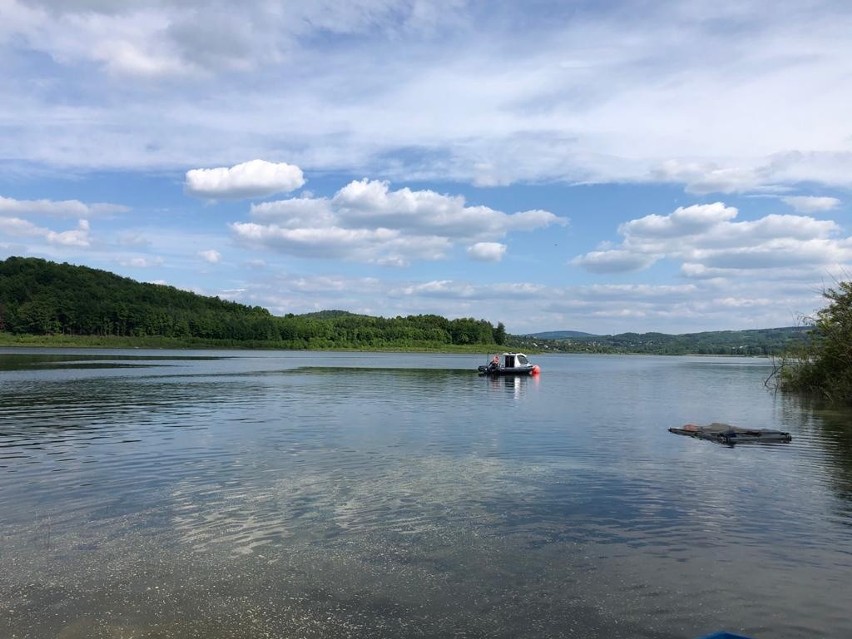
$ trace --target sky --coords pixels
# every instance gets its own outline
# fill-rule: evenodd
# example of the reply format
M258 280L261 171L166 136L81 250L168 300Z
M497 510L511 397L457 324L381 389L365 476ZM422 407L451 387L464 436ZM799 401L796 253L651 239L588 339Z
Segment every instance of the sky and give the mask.
M298 0L0 0L0 259L20 255L85 266L265 308L275 315L336 309L384 317L429 314L502 322L513 335L554 330L681 333L793 326L826 305L821 293L852 274L852 4L846 0L561 0Z

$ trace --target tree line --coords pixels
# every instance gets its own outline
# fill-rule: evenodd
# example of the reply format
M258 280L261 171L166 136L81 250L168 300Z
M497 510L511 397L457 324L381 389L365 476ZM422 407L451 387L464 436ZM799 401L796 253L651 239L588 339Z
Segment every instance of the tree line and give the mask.
M82 266L56 263L36 258L11 257L0 263L0 331L16 334L139 337L156 337L263 344L290 349L328 348L431 347L446 345L489 345L505 343L507 335L502 322L495 327L487 320L470 318L448 319L434 314L388 318L359 315L342 311L329 311L298 315L273 316L266 309L195 294L169 286L139 282L104 271Z
M676 355L696 354L708 355L771 356L781 354L808 341L811 329L807 326L735 331L713 331L675 335L654 332L644 333L626 333L611 335L575 335L569 338L542 339L534 335L513 338L519 346L528 350L537 349L576 353L614 353Z

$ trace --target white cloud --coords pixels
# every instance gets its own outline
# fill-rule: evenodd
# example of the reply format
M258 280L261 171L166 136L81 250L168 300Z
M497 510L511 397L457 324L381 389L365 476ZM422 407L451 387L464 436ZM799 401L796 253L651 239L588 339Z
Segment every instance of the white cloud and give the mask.
M653 180L683 184L688 193L699 195L718 193L726 194L772 190L776 188L773 184L771 174L758 164L746 168L725 166L720 166L714 162L684 162L680 160L668 160L651 169L650 175Z
M206 262L212 264L218 264L221 260L221 255L218 251L211 249L207 250L198 251L198 255Z
M623 284L622 284L610 284L606 285L592 285L581 287L578 295L581 299L610 300L616 300L622 302L628 299L635 301L662 301L666 303L671 303L675 301L685 302L696 292L697 288L694 284L676 285Z
M250 211L252 217L259 220L270 221L287 228L324 227L334 224L337 219L328 199L303 196L304 197L256 204L252 204Z
M840 233L840 227L836 222L829 220L818 220L808 216L771 214L757 220L727 225L722 225L722 228L733 232L732 234L743 238L747 241L750 237L762 237L766 239L778 238L783 239L788 237L803 240L814 238L827 238Z
M246 198L270 195L275 193L292 191L302 186L305 182L302 172L299 167L284 163L273 163L257 159L227 168L223 167L208 169L194 169L187 172L185 186L188 193L197 197L210 198Z
M636 271L647 268L659 259L658 256L617 249L595 251L576 257L570 263L574 265L580 266L593 273L616 273Z
M704 233L720 223L733 219L737 216L737 210L718 202L707 205L696 205L685 207L680 207L670 214L665 216L653 214L622 224L619 228L619 234L626 236L639 236L647 238L658 238L677 237Z
M437 260L445 257L451 245L449 239L436 236L421 236L406 238L398 231L383 228L367 229L351 229L332 226L321 228L286 228L274 224L238 223L229 225L237 238L244 243L304 258L323 259L340 259L392 266L406 266L413 260Z
M727 269L740 271L755 269L772 269L796 265L807 267L819 267L850 259L852 252L849 247L840 242L820 239L802 240L795 238L757 240L755 247L734 246L726 248L706 250L695 248L689 258L709 268Z
M852 9L843 1L783 2L752 0L732 14L729 3L689 0L635 8L627 2L578 13L563 3L501 3L500 8L457 0L434 3L386 0L278 5L258 0L210 9L193 2L64 3L4 0L0 54L19 63L8 67L1 110L9 132L0 139L0 156L63 167L168 167L225 164L233 157L284 156L311 170L350 171L402 180L440 178L491 184L551 180L591 182L672 180L695 192L778 191L804 181L848 187L852 182L852 136L846 106L852 102L852 87L847 83ZM521 16L530 29L516 28Z
M483 206L469 206L463 197L440 194L430 190L415 191L408 188L391 191L387 182L364 180L350 182L329 199L304 197L258 204L251 207L252 216L264 223L238 222L231 225L233 233L242 242L302 257L331 259L336 258L394 266L405 266L414 261L445 259L454 245L461 243L473 245L469 253L473 259L498 261L506 251L506 245L495 241L514 231L529 231L553 225L565 225L568 221L546 211L536 210L509 214Z
M99 7L90 2L79 3L69 2L58 3L34 2L23 3L18 0L5 0L4 5L5 29L0 28L0 34L15 34L31 48L48 54L59 64L74 67L88 63L99 65L108 73L132 78L177 75L186 75L194 70L188 60L182 60L175 46L166 36L166 30L174 14L160 8L139 6L138 3L126 2L121 6Z
M36 200L19 200L0 196L0 214L25 215L35 215L59 217L87 217L128 212L129 207L106 203L86 204L77 200L70 200L56 201L44 199Z
M682 273L687 276L707 277L710 272L715 277L723 275L795 265L807 269L813 274L832 265L852 259L852 238L839 238L840 228L834 221L817 220L807 216L771 214L756 220L736 222L737 209L718 203L680 207L667 216L651 215L621 224L617 232L624 237L621 245L610 249L593 251L575 258L572 263L598 273L626 272L646 268L663 258L682 261Z
M88 220L80 220L76 229L65 231L56 231L36 225L26 220L18 218L0 217L0 231L12 236L21 237L41 238L50 244L55 246L78 247L87 248L90 244L89 232L90 228Z
M29 237L43 235L47 231L28 221L19 218L9 217L0 217L0 230L7 234L18 237Z
M140 268L146 269L161 266L164 262L163 258L152 256L137 256L135 257L121 259L118 261L120 265L125 267ZM168 284L165 280L156 280L151 283L162 284Z
M359 225L384 226L415 232L428 232L473 238L489 238L502 235L513 230L532 230L555 224L567 224L566 220L546 211L525 211L509 215L485 206L468 206L464 197L445 195L429 190L413 191L407 187L391 192L388 182L364 179L352 182L340 190L331 201L337 214L346 224Z
M435 280L406 286L396 289L389 290L389 296L404 296L433 297L443 299L469 298L477 296L477 287L468 283L449 280Z
M88 220L80 220L77 229L68 231L61 232L47 231L45 237L48 243L58 245L65 246L88 247L90 243L89 236L89 232L90 226Z
M125 231L118 234L116 238L116 243L121 246L138 247L145 247L151 245L151 239L138 231Z
M840 206L841 202L839 199L832 197L806 196L787 196L781 198L783 202L789 205L798 212L809 213L813 213L831 210Z
M156 78L162 76L191 74L194 70L191 66L187 65L175 56L163 51L158 51L154 42L146 42L141 39L143 34L139 33L132 39L103 40L91 49L91 55L93 60L104 65L107 71L112 74Z
M467 252L472 259L479 261L494 262L498 262L502 260L508 247L504 244L496 242L479 242L468 247Z

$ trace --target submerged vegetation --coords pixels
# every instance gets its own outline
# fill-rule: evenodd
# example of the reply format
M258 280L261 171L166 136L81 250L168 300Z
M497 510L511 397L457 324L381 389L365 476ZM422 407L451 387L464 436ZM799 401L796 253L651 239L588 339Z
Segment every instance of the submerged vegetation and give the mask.
M845 281L822 293L830 303L810 320L812 339L785 353L776 370L777 385L782 390L823 398L837 404L852 405L852 282Z
M486 320L469 318L449 320L436 314L389 318L365 316L341 311L328 311L299 315L272 316L268 310L195 294L168 286L138 282L105 271L31 258L12 257L0 263L0 329L6 343L23 344L142 346L221 346L293 349L371 348L428 349L464 347L501 345L507 340L503 323L494 326Z

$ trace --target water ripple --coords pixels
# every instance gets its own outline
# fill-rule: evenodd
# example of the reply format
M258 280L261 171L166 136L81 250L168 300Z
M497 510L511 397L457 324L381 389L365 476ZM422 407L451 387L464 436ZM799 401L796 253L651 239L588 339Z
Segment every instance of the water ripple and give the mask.
M533 636L682 637L725 626L759 636L844 636L852 632L846 606L852 596L847 578L852 565L852 450L846 413L793 404L762 392L762 369L751 362L642 358L549 358L541 379L482 379L458 356L330 354L296 354L188 358L146 355L126 361L100 353L81 362L66 354L39 365L25 359L0 366L0 561L0 636L162 635L173 636ZM791 444L731 448L669 435L667 426L703 419L782 428L794 433Z

